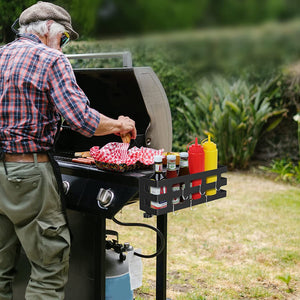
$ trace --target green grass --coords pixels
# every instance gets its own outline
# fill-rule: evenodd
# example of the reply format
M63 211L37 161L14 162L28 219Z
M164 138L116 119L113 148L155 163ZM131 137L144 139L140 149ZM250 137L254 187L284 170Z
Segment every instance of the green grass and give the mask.
M180 211L175 215L169 213L168 220L168 271L167 294L172 300L217 299L300 299L300 189L289 185L276 182L257 176L240 172L228 172L227 197L206 205L197 206L193 210L187 209ZM135 248L141 248L143 253L151 253L155 251L155 234L145 229L130 229L117 226L109 220L107 226L120 232L120 242L130 242ZM143 286L135 292L137 299L155 299L155 259L148 260L144 259ZM138 207L138 203L125 208L116 217L124 221L138 221L156 225L156 218L144 219Z

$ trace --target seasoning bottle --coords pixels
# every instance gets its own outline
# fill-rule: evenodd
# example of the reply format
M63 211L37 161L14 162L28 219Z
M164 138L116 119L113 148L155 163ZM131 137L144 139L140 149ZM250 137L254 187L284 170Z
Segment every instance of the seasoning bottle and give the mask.
M210 135L208 135L208 139L202 142L205 155L205 171L217 169L218 153L217 149L216 144L211 141L211 139ZM217 178L217 176L209 176L211 177L207 177L206 182L207 183L216 182ZM206 195L215 195L216 193L216 189L211 189L206 191Z
M190 174L194 174L196 173L203 172L204 170L204 152L203 148L201 144L198 144L198 140L196 136L195 140L195 144L190 145L188 151L189 156L188 157L189 168ZM200 179L192 181L192 185L193 187L201 185L202 181L203 180ZM197 199L201 198L201 194L198 192L199 193L195 193L192 195L192 199Z
M178 176L190 175L189 169L188 160L188 152L181 152L180 155L180 162ZM183 201L188 199L188 197L186 198L183 197L183 195L185 187L185 183L181 183L180 186L180 188L182 192L182 194L180 198L180 202L184 202Z
M160 181L166 178L165 177L163 174L163 171L162 156L156 155L158 156L154 156L154 172L150 179L156 181ZM165 194L166 192L166 187L156 187L150 186L150 194L155 195ZM151 201L151 207L155 209L160 209L166 207L167 207L167 201L163 200L161 201Z
M167 165L166 178L173 178L178 177L177 171L176 168L176 156L174 155L167 155ZM172 190L175 191L181 190L180 189L180 185L179 183L172 185ZM173 204L177 204L180 202L180 198L178 195L178 197L173 199L172 202Z

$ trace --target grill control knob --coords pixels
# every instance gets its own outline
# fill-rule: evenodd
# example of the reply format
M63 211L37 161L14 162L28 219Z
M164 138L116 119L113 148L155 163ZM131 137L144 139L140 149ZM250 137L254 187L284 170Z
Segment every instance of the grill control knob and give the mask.
M151 145L151 138L148 137L146 140L146 145L149 146Z
M69 192L70 188L70 183L67 181L63 181L63 190L65 195Z
M105 190L107 189L100 188L96 199L97 199L98 206L101 208L105 208L109 207L112 202L112 201L114 197L114 193L109 189Z

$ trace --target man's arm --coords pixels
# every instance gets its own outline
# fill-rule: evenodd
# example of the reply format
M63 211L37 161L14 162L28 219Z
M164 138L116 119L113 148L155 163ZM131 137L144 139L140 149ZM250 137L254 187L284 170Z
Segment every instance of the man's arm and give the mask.
M130 132L132 140L133 139L135 139L137 134L134 121L128 117L123 116L119 116L117 120L115 119L110 118L102 114L100 114L100 121L97 129L96 130L94 135L98 136L110 134L122 135Z
M51 96L59 112L65 119L72 129L88 137L94 135L98 136L110 134L122 135L130 132L132 140L136 138L136 134L135 122L128 117L123 116L119 116L118 119L112 119L89 107L89 101L83 91L78 85L70 63L62 54L59 59L54 63L51 69L49 80L49 84L51 84Z

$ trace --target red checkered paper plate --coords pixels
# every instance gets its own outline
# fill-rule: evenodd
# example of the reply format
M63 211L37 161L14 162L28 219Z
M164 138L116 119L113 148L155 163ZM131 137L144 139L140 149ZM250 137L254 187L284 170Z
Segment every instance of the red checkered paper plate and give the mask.
M143 147L139 148L138 147L134 147L128 150L129 144L125 143L111 142L100 148L97 146L91 147L90 152L91 156L95 159L95 163L98 168L106 170L122 172L132 170L138 168L148 167L154 163L154 155L162 155L164 149L157 150L150 148Z

